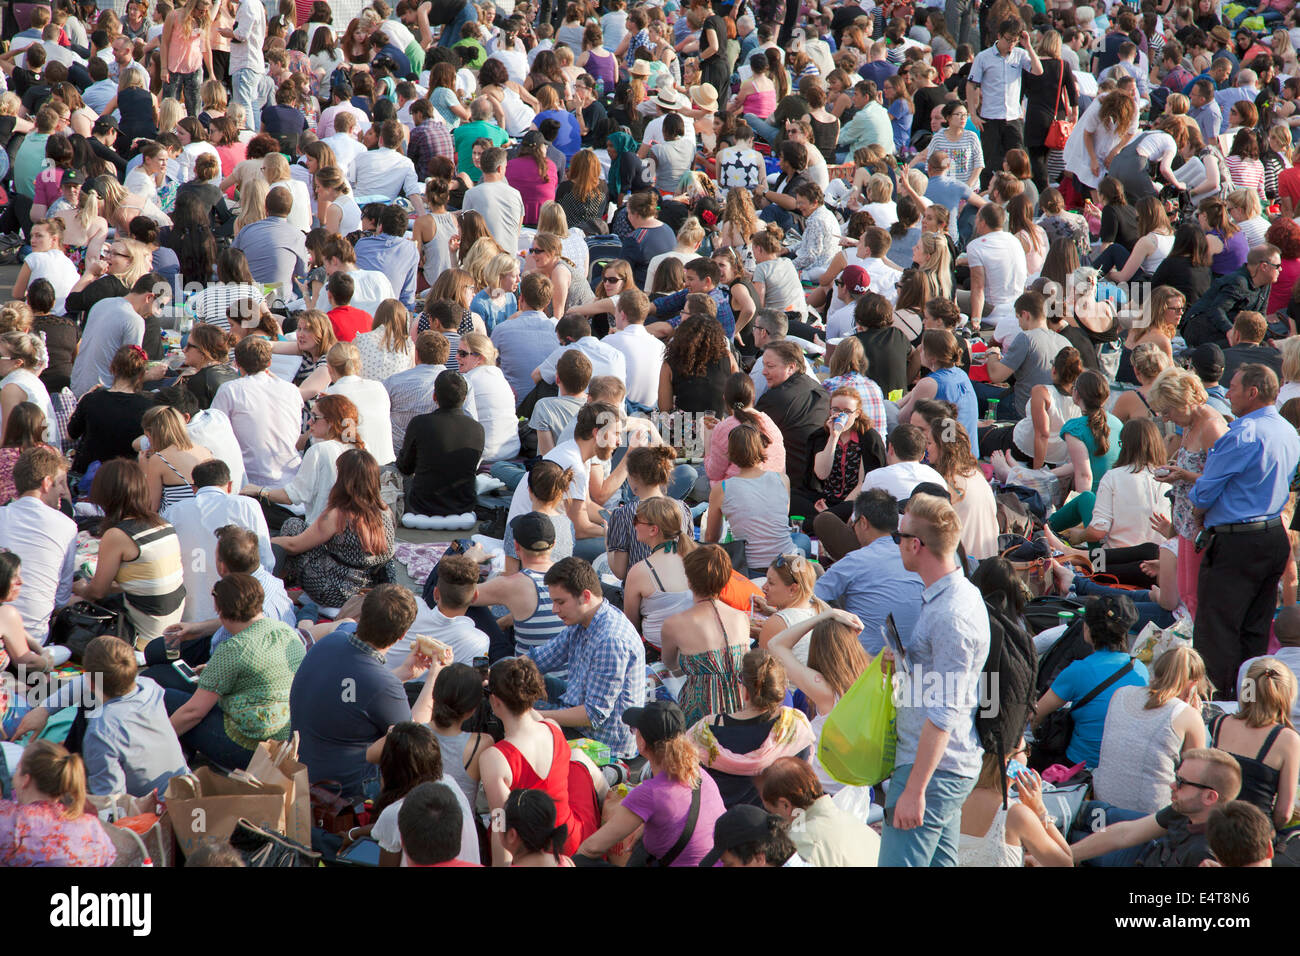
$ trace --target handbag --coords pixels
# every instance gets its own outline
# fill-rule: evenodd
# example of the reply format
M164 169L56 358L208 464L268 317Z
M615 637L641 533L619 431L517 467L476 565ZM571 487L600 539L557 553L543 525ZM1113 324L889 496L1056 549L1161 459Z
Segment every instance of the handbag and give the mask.
M342 794L342 785L337 781L326 780L313 783L309 789L312 826L333 834L345 833L357 825L354 806Z
M1040 771L1056 763L1065 763L1069 761L1065 755L1073 733L1073 713L1087 704L1133 669L1133 660L1131 657L1123 666L1081 698L1069 706L1058 709L1047 716L1036 731L1029 762L1031 767Z
M250 820L241 818L237 822L229 838L230 846L243 857L247 866L254 868L313 868L319 865L322 855L301 844Z
M134 646L135 629L124 610L113 609L88 601L80 601L63 608L58 612L51 624L49 635L49 643L67 646L71 653L71 662L80 664L86 648L91 641L100 636L111 635L119 638Z
M1045 139L1045 144L1049 149L1058 150L1064 149L1067 140L1072 132L1074 125L1072 121L1055 118L1060 107L1063 79L1066 65L1062 59L1058 80L1058 88L1053 115L1053 120L1049 126Z

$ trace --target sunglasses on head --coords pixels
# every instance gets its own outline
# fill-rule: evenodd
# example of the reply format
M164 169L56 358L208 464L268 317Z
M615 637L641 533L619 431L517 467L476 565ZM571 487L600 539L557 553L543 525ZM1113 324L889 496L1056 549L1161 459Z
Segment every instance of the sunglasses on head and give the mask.
M799 573L807 563L805 558L800 554L781 554L773 561L773 567L780 568L787 568L793 573Z

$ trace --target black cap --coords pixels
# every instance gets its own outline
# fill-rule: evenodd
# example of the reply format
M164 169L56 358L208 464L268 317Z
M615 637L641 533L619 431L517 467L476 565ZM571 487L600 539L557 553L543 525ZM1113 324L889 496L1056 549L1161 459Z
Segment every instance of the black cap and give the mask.
M98 118L93 126L92 133L102 133L111 130L116 130L120 132L120 128L116 121L110 116L106 116Z
M764 809L750 804L741 804L730 809L717 818L714 827L714 844L712 849L700 862L700 867L711 867L716 865L724 852L745 844L766 840L770 832L769 815Z
M61 186L85 185L86 177L79 169L70 168L64 171L61 181Z
M627 708L622 715L623 722L639 731L647 744L654 744L680 735L685 732L686 727L685 714L676 703L669 701L653 701L644 707Z
M905 514L908 503L918 494L930 495L951 501L950 491L945 486L932 482L920 482L913 489L909 497L899 502L899 514Z
M1188 354L1191 366L1199 377L1213 381L1217 381L1221 376L1225 367L1225 359L1223 351L1218 345L1211 343L1206 343L1197 347Z
M536 512L530 512L516 517L509 524L516 545L530 551L538 552L547 550L554 546L556 537L553 523L547 515Z

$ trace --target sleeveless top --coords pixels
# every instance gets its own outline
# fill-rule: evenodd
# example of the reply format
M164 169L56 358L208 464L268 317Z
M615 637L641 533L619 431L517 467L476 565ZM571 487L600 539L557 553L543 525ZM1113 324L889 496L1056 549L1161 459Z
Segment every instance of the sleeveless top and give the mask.
M544 724L551 732L553 740L553 758L547 777L541 777L513 744L505 740L492 744L506 760L510 768L512 780L511 791L538 789L548 794L554 800L556 812L556 826L567 825L569 829L563 855L571 856L576 852L584 837L573 816L569 800L569 779L570 749L562 732L554 725Z
M476 802L478 783L470 777L465 768L466 752L473 734L461 731L453 736L444 736L435 729L435 733L442 755L444 774L454 780L465 796L469 806L473 808Z
M24 401L37 405L45 416L46 424L42 440L49 443L54 436L55 416L48 391L37 375L27 368L16 368L0 380L0 390L9 385L16 385L26 394Z
M1069 420L1081 416L1082 412L1074 401L1071 395L1062 393L1055 385L1049 385L1048 390L1051 401L1048 408L1049 422L1049 437L1045 459L1045 465L1059 465L1069 461L1069 453L1065 441L1060 435L1060 429ZM1034 430L1031 418L1027 416L1014 425L1013 441L1017 449L1022 453L1032 458L1034 454Z
M190 34L185 33L184 15L178 12L173 28L169 48L167 68L171 73L182 74L194 73L202 67L202 31L197 30Z
M1193 541L1203 526L1201 521L1194 515L1194 507L1189 498L1191 483L1174 481L1171 485L1174 495L1171 516L1175 529L1179 535ZM1193 474L1201 474L1204 470L1209 450L1194 452L1181 448L1176 454L1174 462L1175 466L1184 469Z
M191 483L185 479L183 475L160 453L155 453L157 457L177 478L181 479L181 483L175 484L164 483L162 487L162 498L159 512L165 511L178 502L194 498L195 492Z
M1189 705L1176 699L1157 709L1144 709L1148 698L1147 687L1127 686L1114 690L1106 716L1098 766L1094 774L1094 787L1098 799L1126 810L1154 813L1169 802L1169 792L1182 743L1173 726L1175 720Z
M128 142L138 137L157 138L158 132L154 117L154 107L152 97L148 90L137 88L130 88L121 91L118 95L118 105L121 116L120 127L122 139Z
M736 540L744 540L747 563L751 569L765 569L779 555L794 552L794 546L788 522L788 495L780 474L765 471L760 477L752 478L731 477L724 480L722 509Z
M830 713L838 702L839 698L837 697L831 708L824 713L819 711L816 717L811 719L810 723L818 744L814 746L810 761L816 773L825 793L832 796L844 789L846 785L832 777L819 760L817 752L824 725Z
M425 279L432 285L440 275L454 265L448 243L452 235L458 234L458 224L454 212L430 213L434 220L436 228L435 236L425 244L423 249L425 260L424 271Z
M1156 233L1149 234L1156 244L1156 249L1145 258L1140 268L1149 275L1153 274L1169 254L1175 238L1173 232L1167 235Z
M776 90L759 91L753 92L747 95L741 109L742 115L748 113L763 118L768 118L774 111L777 103Z
M167 626L180 621L184 608L185 592L180 542L173 527L168 522L151 528L140 520L128 519L115 526L129 536L139 549L139 556L135 560L122 562L114 580L123 590L128 615L137 632L137 649L141 649L150 640L159 637Z
M570 272L570 283L566 299L565 307L566 311L595 301L595 295L588 282L586 276L579 271L576 265L564 259L560 259L561 264Z
M1242 783L1237 799L1244 800L1256 806L1271 819L1281 774L1280 770L1268 767L1264 761L1284 726L1279 723L1268 735L1256 756L1252 758L1228 751L1237 761L1241 769ZM1219 714L1211 724L1211 747L1219 748L1218 738L1226 715Z
M533 582L537 592L537 607L530 616L514 622L515 646L515 653L520 656L526 655L531 650L541 646L560 634L565 626L554 612L549 591L544 583L544 573L522 567L521 572ZM556 676L562 672L555 671Z
M1244 233L1239 229L1233 236L1225 241L1221 233L1217 230L1213 230L1208 234L1217 238L1222 242L1224 247L1222 251L1212 257L1211 270L1215 276L1222 276L1234 271L1245 264L1249 251L1248 243Z
M679 693L679 702L685 714L687 727L691 726L709 714L732 712L742 707L740 670L744 656L749 650L748 644L728 644L724 647L710 649L700 653L679 655L678 665L687 678ZM726 632L715 604L710 603L725 640Z
M810 120L813 130L813 143L821 153L826 162L833 165L837 162L836 152L840 123L837 119L829 122L822 122L815 119Z
M959 838L958 859L958 867L1021 867L1025 864L1023 847L1006 845L1005 839L1007 811L999 802L995 815L984 837L977 837L962 833Z
M597 87L600 95L615 88L617 76L617 62L615 56L602 50L589 50L587 62L585 68L587 73L597 80L598 84L603 84L603 88Z
M689 591L667 591L654 568L647 557L645 563L657 589L644 597L641 603L642 621L641 625L642 635L646 642L657 648L662 647L661 628L663 623L667 618L690 608L694 600L693 594Z
M708 366L701 375L688 375L670 367L675 410L685 412L719 411L725 408L723 393L726 381L731 373L730 360L724 356Z

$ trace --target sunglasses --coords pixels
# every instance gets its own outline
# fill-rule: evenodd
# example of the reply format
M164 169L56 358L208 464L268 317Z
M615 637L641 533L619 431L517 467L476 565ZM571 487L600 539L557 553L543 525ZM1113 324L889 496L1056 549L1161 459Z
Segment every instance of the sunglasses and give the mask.
M895 531L891 533L891 539L897 544L901 544L902 539L912 539L917 540L924 548L925 544L924 541L917 535L909 533Z
M309 417L309 421L314 422L327 420L325 417L313 412Z
M603 283L614 283L621 282L624 280L618 276L611 275L609 276L603 276Z
M464 350L462 349L458 349L457 352L458 357L462 358L469 357L477 355L471 351Z
M778 568L787 568L793 573L800 573L806 564L806 559L800 554L781 554L773 561L773 567Z
M535 255L540 254L544 254L545 250L540 249L536 247L530 247L529 251L528 249L529 254Z
M1184 786L1189 786L1208 791L1217 792L1215 787L1194 781L1188 780L1175 773L1174 780L1175 787L1180 788Z

